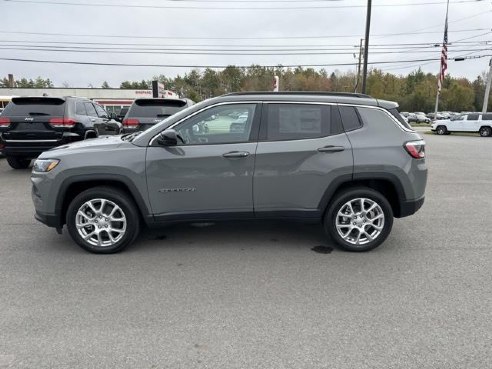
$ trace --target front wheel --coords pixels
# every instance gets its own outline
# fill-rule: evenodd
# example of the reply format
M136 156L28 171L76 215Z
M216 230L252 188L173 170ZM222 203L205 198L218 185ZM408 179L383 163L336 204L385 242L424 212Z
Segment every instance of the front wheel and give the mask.
M447 128L444 126L441 125L436 128L436 133L439 135L445 135L447 132Z
M325 230L343 250L360 252L372 250L381 244L388 236L391 230L393 222L393 211L387 199L380 193L372 189L364 187L358 187L339 193L334 199L325 216L324 221Z
M70 235L75 242L84 249L90 252L107 254L121 251L135 240L138 235L140 227L138 211L132 199L125 193L113 187L108 187L102 186L89 189L77 195L68 207L66 221L68 230Z
M20 157L7 156L6 159L11 168L16 169L25 169L29 167L31 160L32 159L28 159Z
M492 129L489 127L481 127L479 131L480 136L484 137L488 137L492 135Z

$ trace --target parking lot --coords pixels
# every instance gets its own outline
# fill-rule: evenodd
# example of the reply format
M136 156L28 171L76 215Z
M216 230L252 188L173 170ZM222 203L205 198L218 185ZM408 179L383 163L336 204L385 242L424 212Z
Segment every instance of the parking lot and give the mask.
M34 220L30 193L29 170L11 170L4 159L0 159L0 368L342 368L488 368L492 354L492 242L490 238L492 213L492 138L426 135L429 178L424 207L414 216L396 221L389 239L375 251L362 254L335 251L324 254L311 250L316 246L332 246L318 226L275 223L239 223L208 226L177 226L157 232L145 232L137 243L120 255L95 255L87 253L73 243L65 231L62 236Z

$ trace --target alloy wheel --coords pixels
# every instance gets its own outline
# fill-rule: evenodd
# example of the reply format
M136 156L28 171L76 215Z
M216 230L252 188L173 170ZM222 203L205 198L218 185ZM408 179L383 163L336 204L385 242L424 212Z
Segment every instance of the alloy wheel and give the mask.
M366 198L356 198L348 201L340 208L337 214L335 223L337 232L343 240L353 245L364 245L375 240L381 235L385 222L385 215L380 205L372 199Z

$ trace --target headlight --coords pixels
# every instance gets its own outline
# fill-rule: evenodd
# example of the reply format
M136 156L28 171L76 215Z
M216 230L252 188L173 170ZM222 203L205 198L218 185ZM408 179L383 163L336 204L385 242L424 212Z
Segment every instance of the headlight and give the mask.
M40 172L42 173L49 172L52 170L59 164L60 160L56 159L36 159L34 163L33 168L33 172Z

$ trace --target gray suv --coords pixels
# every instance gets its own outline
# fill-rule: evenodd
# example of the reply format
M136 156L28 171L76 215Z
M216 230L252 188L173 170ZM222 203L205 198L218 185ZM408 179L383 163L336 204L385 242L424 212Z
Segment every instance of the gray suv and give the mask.
M425 141L400 118L396 103L375 99L366 95L325 93L235 93L208 100L181 111L145 131L70 144L43 153L34 164L32 175L32 195L38 220L61 231L65 223L73 240L86 250L97 253L112 253L122 250L136 239L142 226L155 227L177 222L201 222L249 219L280 219L322 223L327 233L343 249L351 251L368 251L380 245L390 233L394 219L414 214L423 205L427 176L425 157Z

